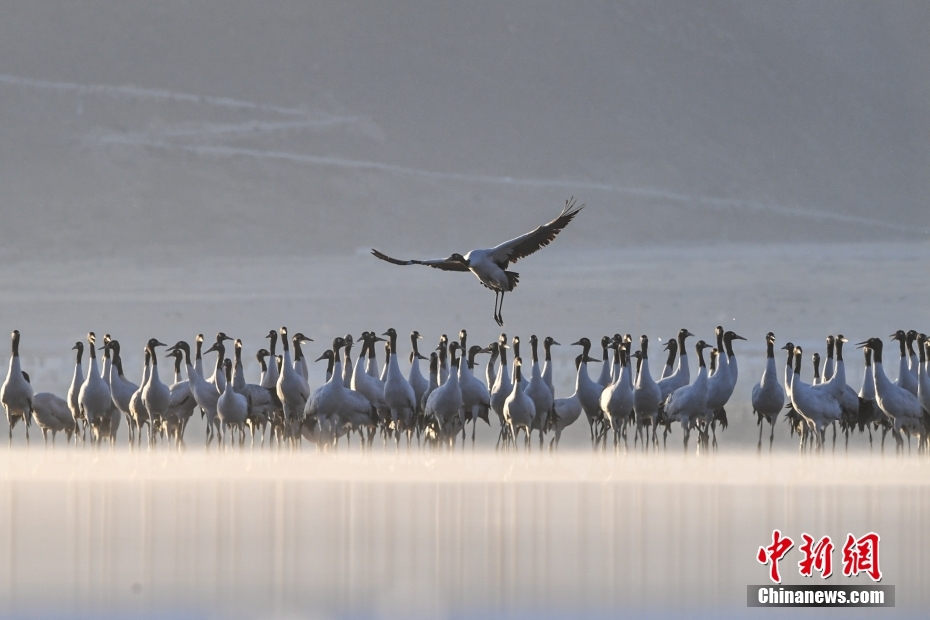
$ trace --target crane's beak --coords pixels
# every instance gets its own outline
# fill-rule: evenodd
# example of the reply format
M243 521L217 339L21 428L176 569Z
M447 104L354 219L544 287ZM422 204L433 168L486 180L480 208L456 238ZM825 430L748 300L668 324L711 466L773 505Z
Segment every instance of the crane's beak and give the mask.
M315 360L314 361L316 362L320 361L324 359L326 359L326 354L322 355Z
M553 345L562 346L559 342L553 340L551 344Z
M203 351L204 354L212 352L218 351L218 346L215 342L211 347Z
M166 344L159 341L155 341L157 342L153 345L156 346L167 346Z
M739 335L735 334L734 334L732 338L734 339L747 341L747 339Z
M600 361L600 360L593 358L592 358L589 356L584 359L585 362L596 362Z
M856 348L863 348L869 345L869 340L858 343L855 344Z
M570 346L581 346L582 344L583 343L579 340L571 344Z

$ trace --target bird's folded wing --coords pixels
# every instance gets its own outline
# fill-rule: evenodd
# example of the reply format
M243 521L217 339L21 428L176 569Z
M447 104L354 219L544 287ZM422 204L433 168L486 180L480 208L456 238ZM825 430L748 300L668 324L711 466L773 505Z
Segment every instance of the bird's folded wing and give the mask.
M451 271L469 271L468 267L460 262L447 259L413 260L400 260L388 256L373 248L371 253L376 257L387 262L398 265L424 265L439 269Z
M566 201L566 206L558 216L546 224L540 226L532 231L501 244L492 249L489 254L490 258L498 263L509 262L514 263L548 245L555 238L557 234L569 224L575 216L585 205L577 206L573 198Z

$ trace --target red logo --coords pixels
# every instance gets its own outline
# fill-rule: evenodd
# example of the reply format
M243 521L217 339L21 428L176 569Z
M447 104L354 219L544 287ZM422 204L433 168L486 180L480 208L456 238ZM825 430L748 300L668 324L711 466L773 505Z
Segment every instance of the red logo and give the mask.
M843 576L854 576L862 572L867 573L873 581L880 581L882 576L879 566L879 546L880 538L878 534L871 532L856 540L852 534L848 534L846 542L843 548Z
M824 536L815 545L813 537L805 533L801 535L805 543L801 545L800 550L805 556L799 563L800 574L803 576L811 577L815 569L821 573L821 576L824 580L832 575L832 554L834 546L829 536Z
M849 578L865 572L875 582L881 581L882 575L879 565L879 548L880 538L878 534L871 532L857 539L852 533L848 534L842 551L843 575ZM798 563L800 576L811 577L816 570L824 580L833 574L832 556L835 547L830 536L824 536L818 540L806 533L802 533L803 544L798 548L803 557ZM770 566L770 579L777 584L781 583L778 563L794 545L794 541L776 529L772 535L772 545L758 548L757 561L762 564Z
M757 554L757 559L762 565L771 564L770 569L770 577L773 582L781 584L781 580L778 568L778 561L793 547L794 543L792 539L788 537L782 537L780 530L773 530L773 540L772 545L765 547L760 547Z

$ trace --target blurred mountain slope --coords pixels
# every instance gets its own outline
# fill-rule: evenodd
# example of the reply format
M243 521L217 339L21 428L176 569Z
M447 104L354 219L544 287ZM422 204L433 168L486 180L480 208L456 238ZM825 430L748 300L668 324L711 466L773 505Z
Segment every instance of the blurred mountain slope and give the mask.
M294 1L203 3L100 0L80 3L5 2L0 23L0 255L9 258L32 256L283 254L350 252L375 245L390 252L440 253L503 240L551 217L572 194L590 207L558 242L574 247L731 241L840 241L881 238L925 239L930 228L928 150L930 139L930 6L925 3L781 2L473 2L318 3Z

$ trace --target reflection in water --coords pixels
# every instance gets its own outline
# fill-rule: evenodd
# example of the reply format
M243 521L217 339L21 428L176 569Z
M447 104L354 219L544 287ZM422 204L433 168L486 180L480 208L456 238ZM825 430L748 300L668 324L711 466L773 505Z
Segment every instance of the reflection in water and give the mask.
M930 576L930 477L923 458L825 457L722 455L706 458L669 456L515 455L292 455L140 454L34 450L5 453L0 459L0 612L91 613L97 611L259 616L389 616L590 611L596 614L620 609L745 608L745 585L764 582L767 572L753 558L776 526L799 541L802 532L839 538L874 530L882 535L881 560L886 583L897 586L899 607L926 605L930 598L922 587ZM787 583L801 583L793 550L782 564ZM829 583L850 583L836 576Z

